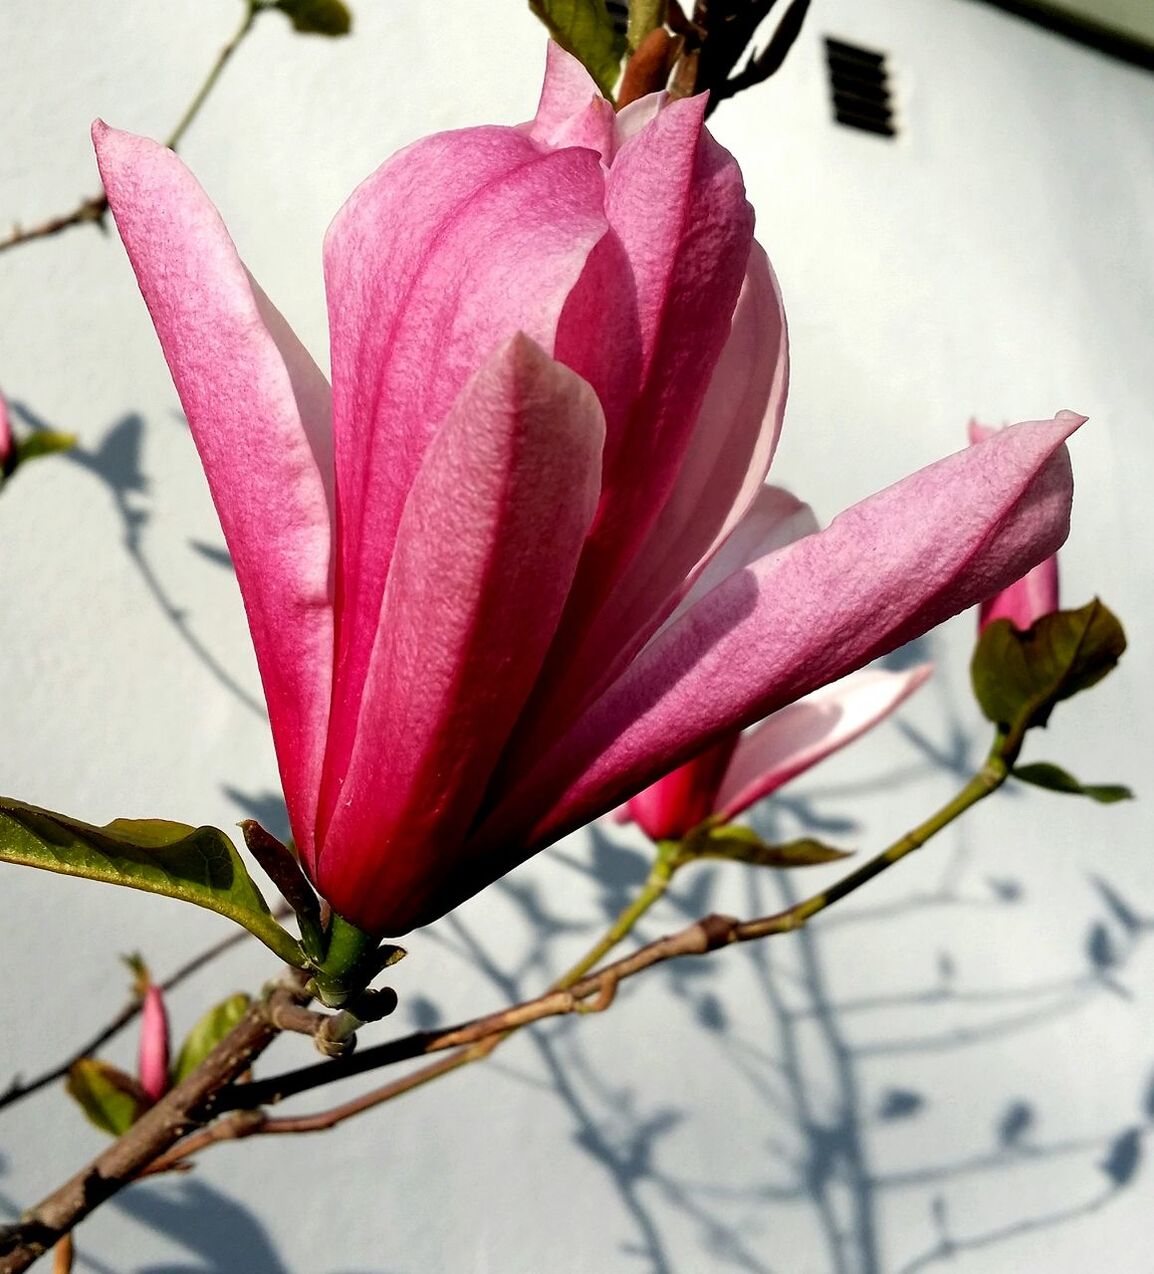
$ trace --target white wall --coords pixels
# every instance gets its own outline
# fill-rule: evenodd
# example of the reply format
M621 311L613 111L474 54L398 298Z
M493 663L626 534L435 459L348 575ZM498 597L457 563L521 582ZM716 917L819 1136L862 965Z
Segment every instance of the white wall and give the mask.
M346 1274L774 1271L778 1274L898 1274L948 1263L954 1274L1144 1268L1152 1167L1115 1189L1101 1165L1149 1142L1154 893L1149 805L1101 808L1044 793L1002 795L909 864L799 937L652 974L608 1016L553 1026L510 1043L486 1069L460 1074L326 1137L216 1148L190 1177L135 1187L78 1231L81 1271ZM1062 709L1030 757L1058 760L1083 777L1149 787L1151 590L1154 217L1153 80L962 0L821 0L781 77L718 112L715 129L741 160L792 319L794 384L777 474L826 515L963 443L965 420L1035 418L1069 406L1093 417L1072 445L1079 492L1063 577L1070 605L1099 592L1126 620L1134 650L1092 698ZM84 229L0 257L0 384L13 401L84 442L76 456L32 466L0 495L1 790L96 821L134 813L229 825L252 806L275 802L275 770L234 581L194 546L222 543L177 402L117 239ZM544 43L522 4L356 0L357 35L336 44L294 37L275 14L263 19L188 138L183 154L220 206L249 265L316 351L325 349L319 238L350 187L399 145L436 128L527 117L535 102ZM37 221L98 188L85 133L92 116L157 136L169 130L239 13L235 0L150 6L6 0L0 19L0 218ZM0 941L9 975L0 994L0 1076L50 1063L121 1004L124 980L114 953L140 948L161 974L224 931L223 922L161 900L0 867ZM395 980L402 1010L369 1038L433 1018L446 1022L536 990L586 946L644 869L639 840L576 836L413 942ZM936 805L984 743L965 677L973 621L965 616L926 643L940 673L897 723L797 785L769 816L784 834L807 825L868 851ZM101 1145L57 1089L0 1116L0 1208L27 1206ZM829 124L821 41L827 33L891 53L904 127L893 144ZM821 877L758 877L702 868L644 928L652 936L711 906L752 914ZM271 967L254 944L173 998L185 1026L217 992L257 985ZM1105 882L1141 919L1128 928L1096 882ZM306 1045L286 1042L281 1062L308 1061Z

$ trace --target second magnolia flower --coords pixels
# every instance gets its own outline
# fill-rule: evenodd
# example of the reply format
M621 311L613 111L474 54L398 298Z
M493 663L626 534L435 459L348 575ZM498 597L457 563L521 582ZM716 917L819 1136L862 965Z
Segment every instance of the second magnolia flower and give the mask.
M710 743L856 668L1017 578L1064 539L1071 495L1064 439L1082 420L1071 415L1019 426L871 498L816 534L803 505L763 483L780 429L787 377L783 312L734 160L703 129L704 100L644 99L616 115L578 64L553 47L538 116L525 128L483 127L432 136L397 154L356 190L331 227L324 247L333 368L331 385L243 266L217 212L178 158L154 143L97 125L94 133L105 187L204 463L248 612L294 835L307 871L336 910L368 932L396 934L433 919L563 833L612 807Z

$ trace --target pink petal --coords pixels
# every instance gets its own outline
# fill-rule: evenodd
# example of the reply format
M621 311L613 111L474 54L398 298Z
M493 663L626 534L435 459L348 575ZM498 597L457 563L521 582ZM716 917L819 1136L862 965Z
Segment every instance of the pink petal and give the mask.
M998 619L1006 618L1021 631L1027 631L1043 616L1059 609L1059 568L1056 554L1040 563L1020 579L981 603L979 613L979 630Z
M302 853L309 859L330 687L332 620L329 582L331 523L330 393L326 381L292 331L248 275L215 208L180 160L168 149L97 122L92 133L109 202L162 345L208 479L244 599L266 697L293 829Z
M510 795L477 838L478 851L498 845L512 832L527 853L617 803L732 729L743 727L910 640L1005 585L1058 547L1067 533L1072 489L1069 458L1062 443L1085 419L1065 411L1055 420L1023 424L922 470L841 514L825 531L802 539L731 577L660 635ZM525 834L517 823L548 806L552 810Z
M742 569L792 543L819 530L819 525L811 507L781 487L765 486L759 489L747 511L706 563L670 619L672 623L724 581Z
M526 129L534 139L553 148L584 147L597 151L608 162L612 160L616 142L614 111L580 61L551 39L548 47L545 79L535 119Z
M606 232L603 173L596 155L586 150L549 151L515 128L481 128L426 138L391 159L354 193L334 222L326 243L326 274L330 312L341 546L338 574L337 668L328 762L342 770L353 745L357 709L378 622L384 586L402 509L429 442L469 378L496 348L521 330L552 353L559 316L593 249Z
M636 615L599 620L630 560L648 540L655 521L680 473L709 382L728 336L752 243L752 215L735 161L702 129L703 98L672 102L618 152L608 176L606 209L629 264L635 289L640 391L623 414L619 398L606 401L607 437L602 502L550 660L507 763L514 771L578 714L622 650L634 643Z
M741 737L717 795L716 811L726 822L828 756L841 749L887 717L932 674L932 665L925 664L905 672L870 670L859 671L784 708Z
M403 933L453 872L454 860L505 741L529 693L557 624L597 502L604 428L600 406L588 385L520 335L500 350L469 383L427 451L401 520L354 748L323 843L317 882L339 912L370 932Z
M603 671L599 684L607 684L667 617L687 590L697 568L732 530L761 489L780 431L787 379L787 354L782 304L764 251L756 243L729 337L716 368L674 484L647 538L614 586L585 642L599 653Z
M13 450L13 441L7 404L4 394L0 391L0 471L2 471Z
M628 801L629 815L653 841L682 839L714 812L718 791L738 744L738 735L733 734L724 737L705 751L658 780Z
M1058 610L1060 602L1058 558L1054 555L1037 565L1023 577L992 597L982 601L979 610L979 632L997 619L1006 618L1021 631L1029 630L1040 617ZM972 420L969 425L969 440L972 445L980 443L996 434L999 430Z
M141 1010L141 1019L138 1060L138 1078L143 1090L153 1102L159 1101L169 1088L169 1027L163 994L160 988L150 984L146 990Z

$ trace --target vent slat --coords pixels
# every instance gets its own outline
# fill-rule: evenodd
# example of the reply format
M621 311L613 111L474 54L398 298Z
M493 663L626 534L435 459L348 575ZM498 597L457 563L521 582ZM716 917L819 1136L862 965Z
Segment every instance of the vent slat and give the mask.
M828 37L825 44L834 120L837 124L891 138L897 135L893 112L886 55Z

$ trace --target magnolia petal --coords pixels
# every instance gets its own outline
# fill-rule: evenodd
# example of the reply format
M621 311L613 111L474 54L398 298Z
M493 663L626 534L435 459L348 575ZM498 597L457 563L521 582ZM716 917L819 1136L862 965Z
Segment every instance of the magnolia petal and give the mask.
M0 391L0 471L2 471L11 454L13 447L13 440L9 418L8 406L4 395Z
M704 98L673 101L620 150L607 177L606 212L627 259L633 282L640 390L625 418L609 409L601 504L550 659L506 763L511 773L539 755L543 744L574 720L622 652L621 635L602 626L596 617L609 600L629 562L649 534L682 465L709 381L726 340L752 243L752 215L735 161L703 129Z
M1058 610L1060 590L1058 558L1054 555L1041 562L1024 576L982 603L979 610L979 630L998 619L1005 618L1021 631L1029 630L1041 617Z
M645 129L668 103L669 95L667 91L663 90L643 96L628 104L616 113L615 119L616 147L619 148Z
M597 151L607 163L611 161L616 144L615 113L612 105L603 95L582 63L551 40L548 46L545 78L535 119L527 127L529 136L552 148L584 147Z
M693 584L670 618L667 627L728 578L754 562L821 529L812 508L783 488L769 485L760 488L743 516L702 567Z
M503 746L532 687L561 614L597 500L604 429L601 409L590 386L520 335L498 352L467 386L429 447L403 513L348 774L326 772L335 802L318 867L319 888L340 913L369 932L403 933L453 872L453 861Z
M615 663L602 656L607 682L656 630L686 593L696 573L747 512L764 483L780 431L788 374L784 311L769 263L761 246L753 244L746 280L734 314L731 331L713 376L678 475L648 537L613 588L587 641L600 652L617 651Z
M932 665L926 664L901 672L862 670L815 692L773 714L768 719L741 736L717 795L715 812L727 822L815 764L852 742L889 715L932 674Z
M552 353L559 316L594 247L606 232L603 174L597 156L588 150L549 151L515 128L480 128L430 137L401 152L358 188L334 222L326 241L326 274L332 335L337 481L342 531L337 581L340 617L330 754L342 769L352 748L357 708L375 635L390 557L405 501L430 440L470 376L499 346L521 330Z
M979 632L997 619L1006 618L1021 631L1029 629L1041 616L1054 612L1059 608L1060 596L1058 559L1056 555L1040 563L1020 579L992 597L984 600L979 607ZM968 430L970 444L976 445L995 435L999 430L971 419Z
M842 513L826 530L797 541L726 580L660 635L511 794L476 840L479 848L515 829L527 853L619 802L731 730L744 726L877 658L996 591L1058 548L1068 531L1072 486L1069 457L1062 443L1085 419L1065 411L1054 420L1024 423L922 470ZM516 821L551 805L551 812L522 834Z
M309 860L330 688L332 617L329 582L331 526L330 394L325 379L289 327L249 277L214 206L177 156L161 145L96 123L93 138L109 203L150 312L204 466L242 592L266 696L290 818L301 852Z

